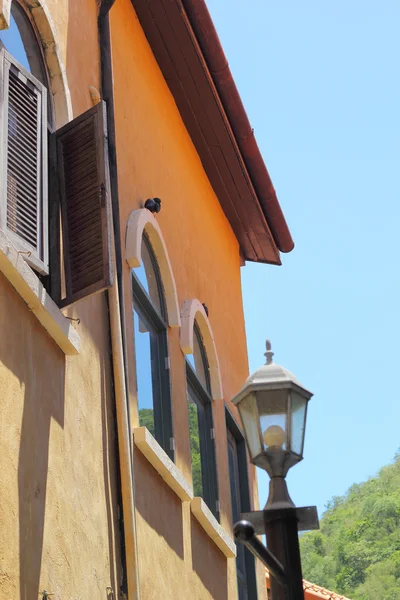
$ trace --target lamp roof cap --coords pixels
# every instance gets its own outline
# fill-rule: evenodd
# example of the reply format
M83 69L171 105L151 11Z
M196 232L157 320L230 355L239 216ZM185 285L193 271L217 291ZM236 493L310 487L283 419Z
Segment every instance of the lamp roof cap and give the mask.
M273 361L273 354L271 346L271 342L267 339L266 344L266 350L265 354L267 362L248 377L242 390L234 401L239 399L239 397L243 397L243 393L247 388L252 387L260 388L264 385L267 386L282 385L282 387L291 387L293 385L303 390L307 396L311 397L313 394L300 383L293 373L278 364Z

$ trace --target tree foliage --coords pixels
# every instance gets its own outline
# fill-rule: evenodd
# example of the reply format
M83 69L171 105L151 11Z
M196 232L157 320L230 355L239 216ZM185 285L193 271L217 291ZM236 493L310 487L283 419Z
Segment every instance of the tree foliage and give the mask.
M139 422L140 426L145 426L150 432L154 437L155 435L154 416L154 410L152 409L140 409L139 412Z
M382 468L377 476L361 484L354 484L343 497L334 497L328 504L320 524L320 530L302 535L300 541L304 578L317 584L345 595L353 600L400 600L400 455L396 454L394 463Z
M188 406L189 416L189 429L191 453L192 470L193 490L195 496L203 496L201 459L199 426L198 417L198 410L196 404L190 402Z
M193 403L189 403L188 407L189 411L189 429L191 454L192 468L193 486L194 496L203 496L201 457L200 448L200 441L198 417L197 406ZM155 436L154 413L154 409L139 409L139 422L140 426L145 426L153 436Z

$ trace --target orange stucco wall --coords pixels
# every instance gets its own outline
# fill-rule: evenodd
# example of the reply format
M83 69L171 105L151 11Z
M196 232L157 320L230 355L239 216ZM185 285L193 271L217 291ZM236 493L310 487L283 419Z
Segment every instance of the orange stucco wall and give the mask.
M65 357L3 275L0 274L0 403L3 416L0 425L0 576L1 586L0 597L22 600L33 600L44 589L55 593L55 599L106 597L106 586L112 585L116 600L119 596L121 553L118 519L118 474L108 315L105 293L85 300L63 313L80 320L81 351L77 357ZM219 359L224 398L213 403L221 524L231 534L231 512L224 402L237 415L229 400L243 384L248 370L241 291L239 245L215 195L129 0L117 0L111 13L121 228L124 233L129 215L151 196L162 197L162 210L157 218L167 245L176 284L179 305L194 297L207 304ZM237 598L235 559L227 559L191 515L189 503L182 503L139 451L133 447L140 591L142 600L160 599L233 600ZM100 75L96 0L48 0L43 3L52 20L57 47L65 69L74 117L91 107L89 86L100 88ZM190 482L191 475L184 357L179 345L179 329L169 329L176 464ZM128 363L129 398L132 428L138 425L134 340L129 267L124 264L124 298ZM32 0L27 0L42 32L46 30L43 13ZM259 600L265 597L265 581L261 569L259 580ZM254 491L255 471L250 468L251 486ZM57 88L56 116L61 92ZM51 53L53 48L47 44L44 52Z
M231 533L231 514L224 399L229 406L231 397L242 387L248 371L240 277L240 260L238 243L215 195L129 0L119 0L112 9L111 22L114 77L121 228L125 233L128 218L132 210L142 207L147 197L158 196L162 201L162 209L157 218L166 243L176 284L179 306L192 297L207 304L220 364L224 398L213 405L221 518L221 525ZM189 505L180 505L137 450L135 456L135 477L138 502L138 537L141 587L145 598L237 598L235 560L226 560L210 541L190 514ZM179 343L179 330L169 331L176 464L190 482L191 474L184 358ZM125 266L125 300L129 364L130 393L133 427L138 425L131 295L129 269ZM165 565L170 561L171 568L155 581L152 575L155 561ZM169 526L160 524L160 506L170 522ZM152 495L163 500L155 503L151 502Z

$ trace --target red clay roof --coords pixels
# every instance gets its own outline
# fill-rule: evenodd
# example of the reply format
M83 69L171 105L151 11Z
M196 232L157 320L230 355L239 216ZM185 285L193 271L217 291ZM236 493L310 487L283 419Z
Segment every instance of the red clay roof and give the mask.
M325 588L309 582L303 579L303 585L305 600L350 600L346 597L341 595L334 592L330 591ZM269 589L269 574L266 570L266 585Z

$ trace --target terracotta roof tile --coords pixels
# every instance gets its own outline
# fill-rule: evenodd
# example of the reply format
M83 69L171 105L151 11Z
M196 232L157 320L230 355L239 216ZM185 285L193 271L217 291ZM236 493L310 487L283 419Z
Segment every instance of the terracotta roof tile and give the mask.
M303 588L306 593L305 600L319 599L328 600L351 600L344 596L328 590L327 589L317 585L309 582L303 579ZM269 578L269 574L266 569L266 573L267 587L268 587Z

